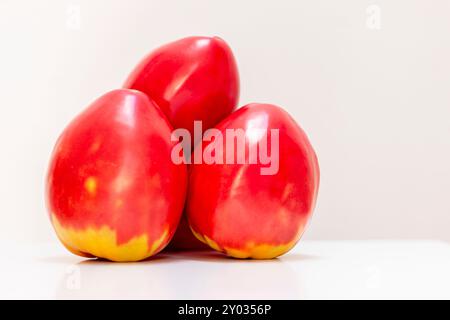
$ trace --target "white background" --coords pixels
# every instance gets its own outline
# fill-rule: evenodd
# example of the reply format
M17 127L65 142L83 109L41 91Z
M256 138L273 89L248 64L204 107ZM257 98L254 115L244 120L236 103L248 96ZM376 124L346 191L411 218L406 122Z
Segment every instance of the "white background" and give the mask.
M217 35L225 39L233 49L239 65L241 78L241 105L251 102L270 102L286 108L307 132L318 154L322 172L318 206L305 238L312 239L425 238L450 240L450 1L402 0L369 1L365 0L321 1L164 1L124 0L46 1L0 0L0 239L2 243L47 241L55 238L44 206L44 176L53 145L66 124L89 103L107 91L119 87L140 58L159 45L188 35ZM367 10L371 4L381 9L381 29L372 29Z

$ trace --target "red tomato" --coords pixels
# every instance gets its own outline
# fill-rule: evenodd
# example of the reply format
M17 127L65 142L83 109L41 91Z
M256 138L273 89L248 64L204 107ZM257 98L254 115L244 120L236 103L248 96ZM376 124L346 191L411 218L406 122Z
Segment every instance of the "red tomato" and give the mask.
M123 87L139 90L149 95L161 108L175 128L184 128L189 130L194 140L193 125L194 120L202 121L203 130L211 128L228 115L236 108L239 95L239 77L236 62L232 52L228 45L221 39L217 37L188 37L165 45L158 48L145 57L129 76ZM180 224L179 230L170 246L177 249L202 249L206 247L197 241L190 231L184 218Z
M134 90L120 89L108 93L97 100L69 124L57 141L51 160L47 180L47 201L51 219L59 238L70 251L83 256L94 256L116 261L135 261L144 259L155 254L164 248L174 234L183 209L187 183L187 172L185 164L175 165L171 160L171 153L174 143L170 139L172 127L160 109L144 94Z
M223 155L219 157L223 163L203 164L194 164L190 167L187 206L186 209L190 225L197 237L202 241L217 250L238 258L256 258L260 259L273 258L290 250L300 238L312 214L317 195L319 182L319 167L315 153L306 135L287 112L273 105L263 104L249 104L236 111L216 126L225 142L228 129L239 129L244 133L245 161L237 163L238 148L225 143L218 143L216 138L197 146L195 152L205 155L207 150L216 141L214 154ZM273 158L271 162L263 161L260 154L257 162L252 164L250 156L251 150L259 150L264 139L268 140L267 149ZM227 155L234 151L234 161L227 162ZM276 131L279 137L278 142L279 148L274 148L276 144ZM278 164L269 169L275 161L277 153ZM234 144L238 146L237 139Z
M189 37L165 45L153 51L145 58L141 62L128 77L124 87L139 90L149 95L160 107L175 128L187 128L193 137L193 120L201 120L204 130L214 126L233 111L236 107L239 95L239 78L236 63L230 48L223 40L217 37Z

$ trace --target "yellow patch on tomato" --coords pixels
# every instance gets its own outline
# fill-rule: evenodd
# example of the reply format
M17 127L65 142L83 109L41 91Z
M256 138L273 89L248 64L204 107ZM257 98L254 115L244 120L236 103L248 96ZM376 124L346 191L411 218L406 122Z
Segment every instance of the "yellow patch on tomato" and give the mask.
M209 246L213 249L220 252L224 252L224 250L213 240L206 236L204 236L197 232L191 228L191 230L195 237L199 240L205 244Z
M240 249L225 247L224 249L226 253L230 256L243 259L247 258L260 259L271 259L279 256L287 252L295 245L297 241L293 241L286 244L277 245L267 244L256 244L252 243L247 245L244 249Z
M207 246L208 245L212 248L217 251L223 251L217 243L208 237L206 236L204 236Z
M196 238L200 241L206 244L207 244L205 239L204 238L201 234L196 232L193 228L189 226L191 231Z
M153 255L157 253L162 249L161 246L166 242L167 242L169 234L168 229L169 228L165 228L162 235L157 239L154 241L151 247L150 251L151 255Z
M97 186L97 182L95 178L91 176L86 179L84 185L85 188L89 194L94 195L96 194Z
M52 223L59 238L66 248L73 253L81 256L88 257L93 256L119 262L126 262L143 260L157 253L157 251L167 239L169 233L167 227L163 232L161 236L153 242L149 248L147 235L136 236L126 243L118 245L117 242L116 232L107 226L99 228L88 228L84 230L78 230L68 227L63 227L54 214L52 214Z
M256 244L252 242L247 244L243 249L232 248L228 247L222 247L215 241L209 238L208 236L200 234L191 228L192 232L197 239L209 246L213 249L217 251L222 252L232 257L237 258L244 259L248 258L257 259L272 259L281 255L287 252L297 243L297 239L288 243L279 245L265 244Z

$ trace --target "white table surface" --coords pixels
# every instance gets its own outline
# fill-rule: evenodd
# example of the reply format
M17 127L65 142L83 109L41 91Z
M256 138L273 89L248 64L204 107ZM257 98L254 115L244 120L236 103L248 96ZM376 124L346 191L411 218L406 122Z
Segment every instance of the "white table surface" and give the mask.
M450 299L450 245L444 242L432 241L301 241L291 252L277 259L266 261L234 260L212 252L172 253L162 253L152 260L135 263L116 263L94 260L85 260L69 253L58 243L2 248L0 282L0 298L43 299L232 299L411 299L419 298L432 299Z

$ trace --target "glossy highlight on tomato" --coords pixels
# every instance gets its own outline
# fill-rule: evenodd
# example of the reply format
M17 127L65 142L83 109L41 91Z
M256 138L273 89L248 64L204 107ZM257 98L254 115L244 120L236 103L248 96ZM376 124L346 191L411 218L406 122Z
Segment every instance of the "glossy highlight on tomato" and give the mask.
M319 187L319 167L316 155L305 133L288 113L274 105L254 103L242 107L218 124L216 128L225 136L228 129L245 131L246 162L242 163L218 163L208 164L204 163L191 165L189 173L189 183L186 209L190 226L197 238L214 249L236 258L245 258L268 259L276 257L290 250L301 237L313 212ZM275 174L263 175L261 169L267 166L261 162L253 164L249 161L249 150L264 138L273 135L272 129L276 129L279 136L278 161L278 169ZM226 144L220 144L217 150L225 158L230 149ZM203 152L214 140L200 144L196 148Z
M58 139L52 155L47 177L47 204L52 223L59 238L70 251L81 256L103 258L115 261L138 261L154 255L165 247L172 237L178 224L184 206L187 183L187 170L184 164L176 165L171 160L171 150L174 143L170 139L172 127L163 113L145 94L134 90L120 89L109 92L95 101L69 124Z

